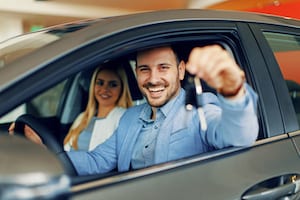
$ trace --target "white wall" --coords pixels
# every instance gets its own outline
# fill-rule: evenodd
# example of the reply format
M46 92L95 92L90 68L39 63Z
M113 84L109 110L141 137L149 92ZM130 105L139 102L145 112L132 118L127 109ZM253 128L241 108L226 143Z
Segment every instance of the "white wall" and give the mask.
M0 42L9 38L13 36L15 36L23 33L23 27L22 20L18 18L1 17L0 20Z

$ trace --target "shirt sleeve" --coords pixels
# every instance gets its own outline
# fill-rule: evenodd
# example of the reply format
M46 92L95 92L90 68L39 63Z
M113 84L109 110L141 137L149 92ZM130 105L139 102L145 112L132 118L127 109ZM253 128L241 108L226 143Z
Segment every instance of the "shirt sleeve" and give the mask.
M251 95L256 96L256 94L252 92L249 91L252 90L249 86L249 85L245 83L244 85L245 89L245 95L240 98L232 100L233 99L228 99L219 94L217 94L221 104L225 107L227 107L233 109L241 109L245 108L248 102L251 97ZM256 97L255 97L256 99L258 98ZM251 94L252 93L254 94Z
M116 145L116 134L114 133L110 138L100 145L99 145L92 151L73 151L67 152L67 156L68 155L76 170L79 175L83 175L96 174L106 173L116 168L117 164Z
M218 105L220 108L210 106L210 110L207 108L207 114L208 128L206 132L202 133L202 136L209 145L214 147L218 149L231 146L250 146L255 142L258 135L259 128L258 124L257 113L257 95L251 87L245 82L245 90L246 88L245 96L239 99L235 100L229 100L218 94L217 94L219 101Z

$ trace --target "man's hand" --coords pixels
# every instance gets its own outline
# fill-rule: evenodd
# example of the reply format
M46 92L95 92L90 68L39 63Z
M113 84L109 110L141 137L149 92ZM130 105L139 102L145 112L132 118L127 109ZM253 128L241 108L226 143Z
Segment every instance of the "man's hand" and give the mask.
M245 76L243 71L239 67L236 63L233 57L224 49L218 45L211 45L209 46L201 47L197 47L192 50L190 54L189 59L187 63L186 68L190 73L195 75L204 80L208 85L217 90L217 92L224 96L226 98L232 99L236 99L244 95L245 90L243 84L245 80Z

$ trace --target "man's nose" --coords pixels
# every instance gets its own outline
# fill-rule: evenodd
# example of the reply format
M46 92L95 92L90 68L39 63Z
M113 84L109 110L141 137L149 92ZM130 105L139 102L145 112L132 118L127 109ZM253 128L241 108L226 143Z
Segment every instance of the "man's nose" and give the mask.
M153 85L154 84L160 81L160 76L158 70L151 70L149 78L149 83L150 81Z

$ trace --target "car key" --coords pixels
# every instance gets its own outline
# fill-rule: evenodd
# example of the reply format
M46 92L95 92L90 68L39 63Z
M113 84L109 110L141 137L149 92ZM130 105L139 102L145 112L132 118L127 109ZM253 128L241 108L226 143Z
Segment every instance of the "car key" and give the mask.
M187 93L186 98L186 109L188 110L192 110L193 106L195 106L198 112L202 132L207 130L207 125L205 115L203 109L203 105L202 92L203 92L201 83L199 78L195 76L188 75L187 82L188 80L188 85L186 88Z

